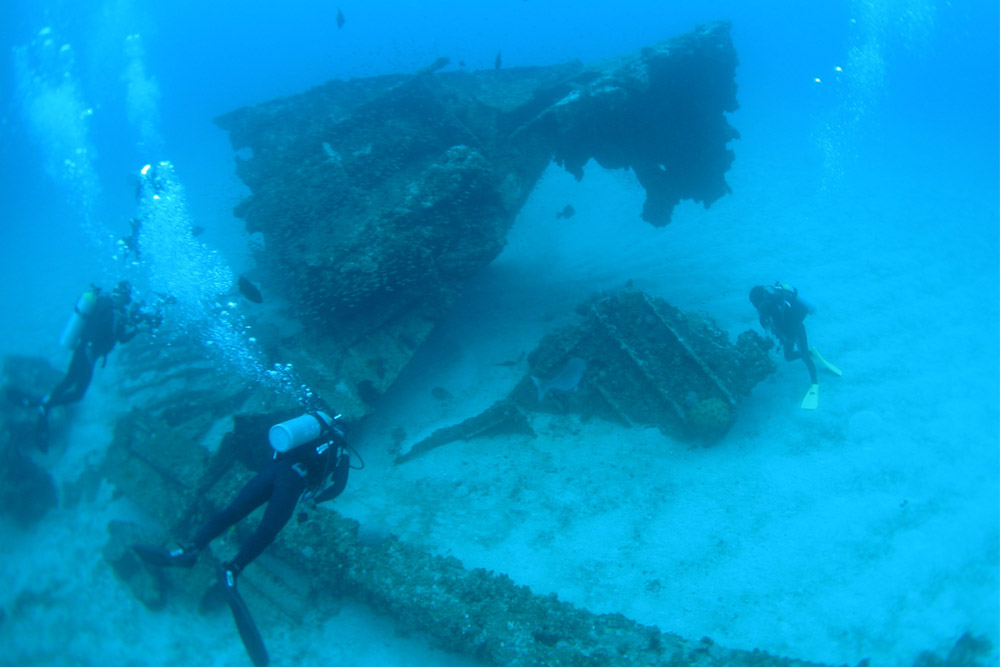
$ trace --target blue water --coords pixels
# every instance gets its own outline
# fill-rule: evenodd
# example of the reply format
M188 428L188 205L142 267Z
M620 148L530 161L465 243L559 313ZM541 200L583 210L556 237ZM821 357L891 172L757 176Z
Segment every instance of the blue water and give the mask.
M490 569L537 558L538 567L511 566L514 580L601 612L615 611L696 639L706 634L729 646L765 648L816 661L909 664L923 648L940 651L967 629L997 640L998 508L997 504L1000 118L999 7L989 0L945 1L715 2L343 2L344 28L336 28L337 3L58 1L7 0L0 11L0 176L4 189L0 230L0 353L36 353L62 365L57 329L83 285L128 276L153 286L171 283L167 268L151 276L122 261L115 240L127 233L141 166L169 159L185 200L184 219L207 228L185 259L197 262L198 287L213 292L212 281L251 267L249 240L230 210L248 191L234 176L228 137L210 122L215 115L341 78L414 71L444 54L470 69L490 69L499 50L505 67L603 60L685 32L702 22L728 18L739 57L736 160L727 179L734 190L708 210L682 204L669 228L655 231L637 218L643 195L627 177L591 166L579 185L556 168L547 174L510 233L510 246L485 273L388 400L395 410L384 431L409 419L410 433L467 413L437 414L414 396L442 382L470 408L491 402L507 378L484 378L470 358L516 358L522 348L495 342L477 322L526 347L592 289L622 284L626 278L684 308L706 310L734 333L755 325L744 296L748 285L780 278L793 282L821 308L809 331L847 372L824 396L824 413L811 422L782 409L800 389L802 368L786 364L760 389L726 443L699 460L649 444L650 466L691 492L642 520L646 537L608 534L613 554L577 536L604 516L581 508L559 547L532 554L542 529L525 519L502 527L509 539L491 541L457 520L426 536L423 509L392 504L413 485L441 504L431 466L366 478L344 502L345 511L361 518L381 511L394 531ZM65 539L100 549L100 520L55 516L0 555L0 570L12 584L0 603L9 615L20 592L44 589L45 571L33 569ZM136 620L164 634L139 645L114 629L88 626L66 601L33 611L32 624L52 629L71 615L82 632L64 662L101 661L98 645L113 645L116 658L140 664L150 645L164 651L164 663L187 657L161 620ZM228 351L218 362L259 382L270 365L238 327L220 325L217 299L193 294L186 317ZM129 604L110 577L80 573L67 598L103 595L106 604ZM618 560L625 572L658 568L658 580L677 582L676 597L651 595L638 573L634 582L607 564ZM349 624L360 637L393 633L359 612L323 624L329 633ZM380 653L343 643L328 650L354 653L358 663L390 664L412 646ZM24 635L14 664L61 660ZM634 478L609 473L594 484L630 499ZM525 479L526 493L575 495L555 482ZM553 214L571 200L578 212L572 228L552 226ZM497 488L498 479L467 471L469 487ZM557 458L581 480L591 473L577 460ZM712 494L742 480L739 502ZM241 655L219 649L217 664L240 664ZM714 553L714 536L745 557ZM21 626L13 614L0 624L0 637ZM719 534L701 532L705 515L713 517ZM893 512L904 505L923 514L900 519ZM545 271L549 290L537 290L535 276ZM509 514L484 492L482 505ZM213 647L210 635L191 645Z

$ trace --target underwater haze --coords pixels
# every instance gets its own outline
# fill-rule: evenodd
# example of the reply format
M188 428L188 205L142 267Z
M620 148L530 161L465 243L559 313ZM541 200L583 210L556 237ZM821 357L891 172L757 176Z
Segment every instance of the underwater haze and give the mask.
M355 444L370 461L332 508L370 528L488 570L596 613L614 613L692 639L823 663L910 666L927 650L943 658L965 632L990 642L980 664L997 665L1000 636L1000 17L996 0L663 1L352 2L176 2L7 0L0 9L0 175L4 188L0 230L0 354L40 356L62 370L70 359L57 340L83 288L128 279L145 293L171 294L175 323L202 336L219 371L283 391L297 382L281 360L268 358L236 308L216 307L235 293L235 277L253 270L258 239L232 211L250 191L236 178L230 138L211 121L222 113L302 92L327 81L416 71L447 55L447 70L483 70L614 59L716 20L729 20L738 57L735 159L726 179L732 191L708 208L682 201L667 227L654 228L639 218L645 194L631 173L588 165L580 182L553 163L521 210L500 256L478 276L380 403ZM592 422L540 424L530 446L514 437L456 443L396 467L389 450L400 427L414 438L473 415L508 393L516 379L497 365L518 357L592 292L632 284L683 309L707 313L732 335L759 326L747 291L778 280L794 285L817 310L806 320L811 340L844 374L824 377L819 409L799 409L807 371L776 356L778 371L756 387L729 433L712 447L692 448L651 429ZM116 351L73 414L65 443L29 456L54 477L60 504L27 529L0 515L0 665L249 664L230 618L179 601L152 612L131 595L101 556L110 519L143 520L106 485L82 500L74 485L97 469L129 400L116 390ZM399 636L391 619L349 600L314 623L262 626L274 665L475 665L475 657L446 654L420 636ZM172 164L164 178L184 205L163 211L136 193L144 164ZM156 221L140 238L142 261L122 246L133 217ZM450 401L434 401L430 388L446 387ZM568 202L576 212L570 219L555 216Z

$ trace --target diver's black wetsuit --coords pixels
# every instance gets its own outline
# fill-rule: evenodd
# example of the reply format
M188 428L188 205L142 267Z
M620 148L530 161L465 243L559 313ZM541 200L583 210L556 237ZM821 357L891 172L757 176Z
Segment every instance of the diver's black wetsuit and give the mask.
M816 368L810 353L804 322L805 317L809 312L809 308L799 300L797 291L777 287L764 289L762 297L759 302L754 304L758 311L760 324L765 330L769 330L777 337L782 348L786 362L801 358L808 369L812 384L818 384Z
M80 340L75 349L65 377L56 386L44 401L45 408L69 404L81 400L86 392L92 379L94 366L98 358L106 358L117 343L127 343L135 337L137 330L129 325L122 309L117 309L111 297L102 295L97 298L94 308L87 316Z
M300 497L305 490L317 491L332 471L333 484L313 497L316 502L323 502L339 495L345 489L350 468L350 461L342 425L323 418L317 413L309 413L320 422L320 435L312 441L276 455L237 495L228 507L210 519L198 533L193 544L171 551L135 544L130 547L141 559L155 566L194 567L200 553L210 541L264 503L268 503L262 519L251 536L245 541L235 558L222 564L219 574L221 590L232 612L237 629L249 656L256 667L264 667L270 663L265 645L254 621L236 586L237 578L241 571L268 547L290 518Z
M228 507L210 519L194 538L193 547L200 552L209 542L264 503L268 503L261 521L251 536L245 541L237 555L228 565L236 575L258 556L275 538L291 517L297 503L304 491L317 488L333 470L333 485L318 498L324 501L337 497L346 487L350 464L349 456L343 448L344 440L338 435L331 444L326 437L279 454L242 489Z

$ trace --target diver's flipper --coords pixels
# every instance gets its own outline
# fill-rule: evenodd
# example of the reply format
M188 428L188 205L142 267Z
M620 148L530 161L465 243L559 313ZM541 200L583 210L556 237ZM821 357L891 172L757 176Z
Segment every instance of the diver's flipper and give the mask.
M244 601L235 587L235 581L230 575L230 571L223 570L221 583L225 598L231 610L237 628L249 657L256 667L266 667L269 663L269 656L258 629Z
M810 349L811 354L815 360L822 364L827 370L838 376L842 376L842 371L822 357L816 348L814 347Z
M801 406L802 409L815 409L818 407L819 395L819 384L812 384L806 394L802 401Z

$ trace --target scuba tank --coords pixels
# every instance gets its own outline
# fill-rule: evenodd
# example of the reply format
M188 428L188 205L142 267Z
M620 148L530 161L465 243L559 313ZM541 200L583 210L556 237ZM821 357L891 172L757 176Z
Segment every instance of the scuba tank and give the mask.
M324 432L331 428L333 420L327 413L321 411L305 413L300 416L275 425L270 428L268 436L272 448L277 452L285 452L307 443L316 439Z
M336 498L344 489L351 468L350 457L345 448L349 448L344 438L344 429L339 414L332 417L326 412L317 410L274 425L270 428L268 438L277 458L278 454L306 445L321 443L315 447L315 456L323 456L322 469L310 470L300 462L292 466L311 484L304 493L304 497L311 498L316 504ZM365 467L362 460L361 468Z
M62 346L72 350L77 346L86 323L87 318L94 309L97 301L97 289L95 288L83 293L78 300L70 317L65 326L59 341Z
M770 288L772 292L779 296L786 303L790 306L793 301L798 301L805 309L806 313L811 314L815 314L816 308L810 303L802 298L799 294L797 288L777 280L774 287Z

